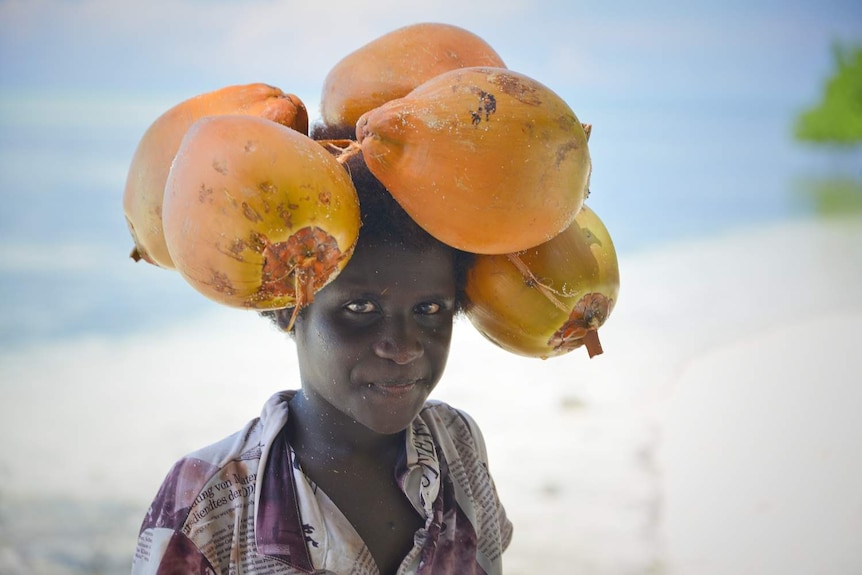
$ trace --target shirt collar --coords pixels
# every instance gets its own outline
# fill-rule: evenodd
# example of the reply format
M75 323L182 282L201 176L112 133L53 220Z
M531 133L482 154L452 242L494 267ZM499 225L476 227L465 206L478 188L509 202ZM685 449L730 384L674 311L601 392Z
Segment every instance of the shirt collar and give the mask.
M290 464L289 447L283 430L288 418L288 403L296 392L291 391L278 393L270 399L264 407L261 417L264 427L261 460L256 484L255 535L258 552L278 559L303 572L312 573L314 569L306 544L299 511L297 493Z
M416 509L426 518L431 516L433 503L437 498L440 487L440 465L438 456L430 430L421 417L416 417L406 431L404 456L395 472L397 483Z
M266 403L261 414L261 421L263 425L261 461L256 483L255 533L258 552L278 559L299 570L309 573L315 571L306 543L299 508L297 491L290 465L289 447L283 430L288 419L288 403L297 391L284 391L276 394ZM418 415L405 432L405 448L394 472L397 483L417 511L427 519L433 515L433 504L440 490L440 463L430 428Z

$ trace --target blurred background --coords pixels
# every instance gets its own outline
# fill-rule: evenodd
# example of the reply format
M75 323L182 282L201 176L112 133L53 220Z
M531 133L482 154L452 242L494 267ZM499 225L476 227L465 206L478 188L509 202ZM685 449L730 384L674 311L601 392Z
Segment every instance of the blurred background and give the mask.
M333 0L326 2L183 0L0 0L0 432L0 573L127 573L139 522L170 463L184 453L228 434L254 415L271 392L298 384L280 372L292 369L290 344L257 317L217 307L192 290L176 274L128 259L132 246L121 208L126 171L139 138L154 119L181 100L231 84L266 82L301 97L314 120L324 76L342 56L390 30L424 20L462 26L489 41L510 68L535 78L557 92L593 130L589 144L594 166L589 203L609 228L620 257L623 281L620 304L606 329L606 356L545 362L505 357L463 326L449 372L470 374L470 390L453 380L438 391L484 421L489 448L499 461L498 485L517 519L511 574L559 564L583 573L862 573L862 552L856 549L862 521L860 456L862 429L850 419L862 405L859 393L850 389L859 325L858 287L862 269L862 5L851 0L596 3L541 0L485 3ZM704 482L759 475L749 464L788 448L786 430L825 429L809 456L777 460L768 477L799 477L799 468L820 470L798 489L846 494L851 498L806 503L815 520L802 518L793 489L776 500L731 481L729 499L752 504L720 525L691 510L726 493L720 485L704 492ZM697 442L704 421L737 430L735 443ZM753 517L770 534L758 553L736 527ZM562 446L547 444L555 429L571 431L564 472L550 470L556 461L534 457L558 457ZM788 553L788 542L812 536L822 520L832 542ZM526 438L504 435L514 417L541 419ZM714 454L746 444L754 451L735 461L717 461ZM821 323L761 334L800 316ZM756 376L761 388L727 385L728 365L746 372L728 374L737 383ZM798 362L770 363L758 348ZM553 410L554 417L524 412L524 405ZM716 465L685 466L697 455ZM779 427L744 427L765 418ZM793 521L808 524L810 531L787 530ZM835 403L817 404L816 388ZM793 404L776 401L796 389Z

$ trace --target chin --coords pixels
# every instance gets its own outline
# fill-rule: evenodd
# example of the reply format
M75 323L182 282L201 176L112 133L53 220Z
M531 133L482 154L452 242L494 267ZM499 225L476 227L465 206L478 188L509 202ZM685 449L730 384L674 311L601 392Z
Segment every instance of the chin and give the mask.
M385 418L368 418L359 421L366 427L377 434L384 435L392 435L400 433L409 427L422 408L411 411L409 414L399 413L396 417L395 415Z
M367 412L358 417L357 421L372 431L382 435L391 435L399 433L403 431L410 426L423 407L425 402L424 395L421 399L417 399L412 405L406 406L399 406L390 410L383 410L377 409L372 413Z

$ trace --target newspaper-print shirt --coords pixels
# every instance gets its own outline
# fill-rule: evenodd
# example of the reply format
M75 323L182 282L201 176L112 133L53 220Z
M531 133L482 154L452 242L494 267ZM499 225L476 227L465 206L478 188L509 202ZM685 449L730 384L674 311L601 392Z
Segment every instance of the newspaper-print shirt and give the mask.
M132 567L133 575L189 574L200 575L292 575L304 574L379 575L375 562L353 527L322 491L303 474L282 431L288 418L288 403L295 391L279 392L266 403L260 417L251 421L240 431L215 444L184 457L169 471L142 524ZM511 540L512 529L487 468L487 455L481 432L470 417L440 401L428 401L407 431L402 460L395 472L399 486L426 522L414 535L414 545L397 570L398 575L451 574L501 574L501 556Z

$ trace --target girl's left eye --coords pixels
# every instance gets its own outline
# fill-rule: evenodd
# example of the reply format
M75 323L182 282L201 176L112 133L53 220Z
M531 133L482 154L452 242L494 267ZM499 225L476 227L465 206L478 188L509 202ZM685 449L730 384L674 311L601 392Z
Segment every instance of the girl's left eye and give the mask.
M372 302L368 300L357 300L349 303L345 305L345 309L351 312L361 314L373 313L377 310L377 306Z
M417 313L424 315L433 315L438 313L441 309L441 305L437 303L433 302L428 302L417 305L415 309Z

